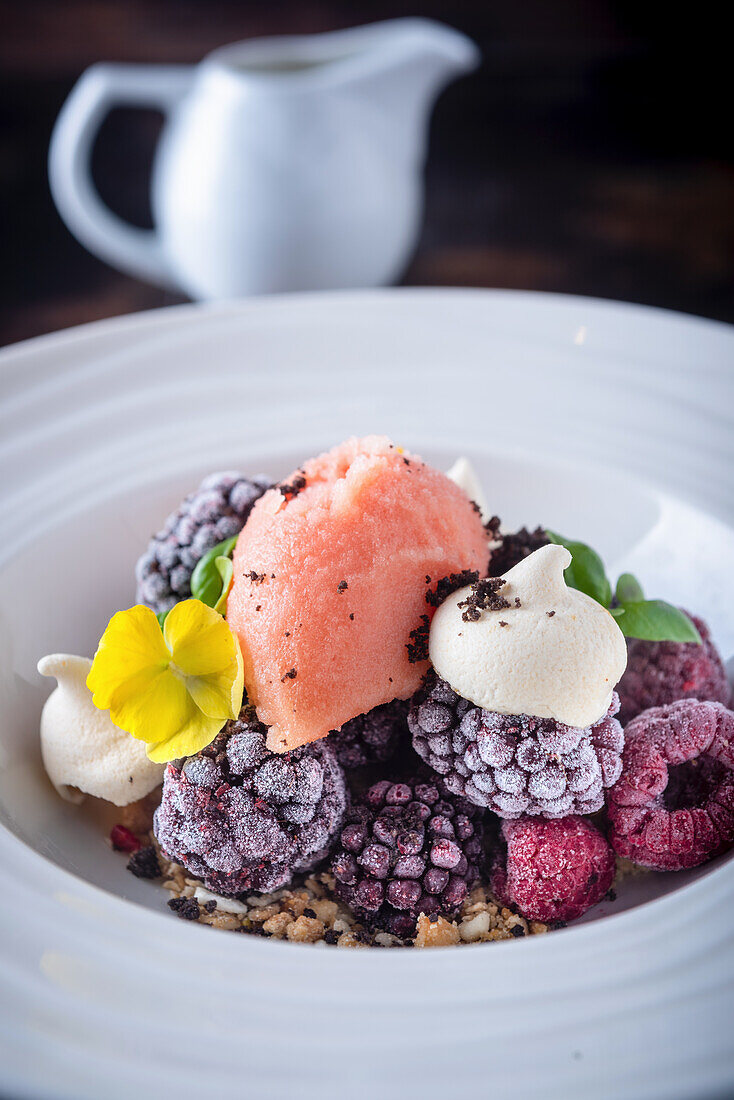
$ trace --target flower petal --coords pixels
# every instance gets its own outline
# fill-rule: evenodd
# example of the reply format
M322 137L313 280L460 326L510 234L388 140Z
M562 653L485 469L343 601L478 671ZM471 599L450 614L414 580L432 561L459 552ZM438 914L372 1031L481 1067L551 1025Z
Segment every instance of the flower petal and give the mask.
M114 724L127 731L135 738L149 742L166 740L183 727L198 710L184 683L169 670L147 676L142 672L133 685L131 680L121 685L112 695L110 702L110 716Z
M108 709L113 695L128 681L134 681L142 673L154 674L165 669L170 661L170 654L167 649L156 617L151 609L141 605L137 605L127 610L118 612L111 618L98 646L87 680L87 686L92 691L94 704L101 709Z
M221 672L228 667L235 657L233 634L221 615L198 600L192 599L180 602L173 607L166 619L164 629L165 640L177 667L186 676L201 677Z
M146 751L148 756L153 762L163 763L182 757L194 755L213 741L224 723L219 719L207 717L196 708L187 723L166 740L147 744Z

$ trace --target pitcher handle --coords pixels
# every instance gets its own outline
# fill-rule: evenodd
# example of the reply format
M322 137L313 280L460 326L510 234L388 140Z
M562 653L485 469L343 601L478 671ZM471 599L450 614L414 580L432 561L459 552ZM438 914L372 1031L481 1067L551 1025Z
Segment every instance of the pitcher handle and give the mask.
M190 66L103 63L94 65L84 72L65 102L54 126L49 149L49 176L51 192L59 213L69 229L87 249L108 263L134 276L170 288L175 288L175 283L157 231L141 229L129 224L112 212L102 201L92 181L90 163L93 144L102 121L113 107L121 105L157 108L167 115L190 88L194 69Z

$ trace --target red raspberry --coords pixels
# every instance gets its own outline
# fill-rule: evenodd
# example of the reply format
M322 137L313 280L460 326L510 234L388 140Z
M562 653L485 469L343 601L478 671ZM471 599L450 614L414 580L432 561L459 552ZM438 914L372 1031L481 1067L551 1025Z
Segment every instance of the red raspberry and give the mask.
M496 856L491 875L491 887L501 904L516 907L525 918L544 922L575 919L601 900L612 884L615 868L614 854L600 831L584 817L572 816L560 819L529 817L504 821L501 829L507 848Z
M138 837L129 830L125 825L117 824L112 827L110 834L110 842L115 850L129 853L133 853L142 847L142 843Z
M634 639L628 640L628 661L626 670L617 688L621 703L619 719L624 725L646 709L660 706L685 698L719 702L728 707L731 699L731 690L722 660L710 637L707 625L699 618L689 615L701 635L702 643L651 642Z
M665 706L648 709L626 726L622 775L609 794L608 814L611 825L610 841L616 852L641 865L660 870L675 870L697 866L730 846L734 840L734 713L718 703L683 700Z

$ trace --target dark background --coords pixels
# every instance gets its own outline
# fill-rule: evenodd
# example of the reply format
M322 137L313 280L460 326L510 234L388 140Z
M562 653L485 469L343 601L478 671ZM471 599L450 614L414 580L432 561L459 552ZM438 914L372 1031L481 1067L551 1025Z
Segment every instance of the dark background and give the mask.
M115 314L173 303L180 298L115 272L85 252L63 226L51 203L45 170L48 140L55 115L83 68L98 60L194 62L215 46L252 35L322 31L399 15L429 15L453 24L477 40L485 54L483 68L449 88L438 103L431 127L425 223L419 249L404 279L405 283L511 287L576 293L641 302L734 321L734 175L729 56L723 27L712 21L713 8L654 4L637 0L475 0L463 4L289 0L16 0L0 0L0 200L3 261L0 277L0 343ZM160 122L155 114L119 110L104 125L95 154L95 176L104 197L121 215L148 225L147 174Z

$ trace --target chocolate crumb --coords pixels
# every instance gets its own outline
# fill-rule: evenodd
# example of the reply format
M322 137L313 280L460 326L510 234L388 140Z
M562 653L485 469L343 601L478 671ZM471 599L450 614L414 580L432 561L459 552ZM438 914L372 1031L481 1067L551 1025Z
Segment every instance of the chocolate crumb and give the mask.
M538 526L535 530L530 531L525 527L520 528L517 532L501 534L499 528L501 523L497 517L493 517L486 526L487 531L494 541L499 541L500 545L492 550L490 564L490 573L494 576L502 575L536 550L550 542L543 527Z
M511 606L508 600L499 593L506 583L502 577L491 577L473 582L471 591L466 600L460 602L457 606L465 608L462 614L463 622L475 622L480 619L482 611L497 611L509 608Z
M515 608L519 608L521 607L521 603L519 597L515 597L514 600L514 604Z
M477 582L479 578L478 571L465 570L459 573L453 573L439 579L434 590L426 592L425 597L426 601L430 606L437 607L454 592L462 588Z
M287 502L295 498L302 490L306 488L307 483L306 478L302 472L298 471L289 483L279 483L276 487L286 499Z
M146 879L153 879L161 877L161 870L155 848L151 845L139 849L130 856L127 865L127 869L134 875L139 878Z
M256 605L256 612L258 612L262 609L262 605L261 604L257 604L259 605Z
M507 621L500 620L499 625L501 627L505 627L509 625Z
M327 929L324 933L323 938L324 942L329 945L337 945L339 938L339 933L338 933L332 929Z
M510 932L513 937L517 938L525 936L525 931L522 925L516 924L511 927Z
M430 626L430 620L428 615L422 615L420 625L411 632L409 636L410 640L406 647L408 651L409 663L418 663L428 658L428 642Z
M305 908L303 911L303 915L308 918L315 919L317 918L317 914L313 909L309 908Z
M286 631L284 635L286 637L290 637L291 633L290 631Z
M612 888L610 888L605 896L605 900L612 902L616 901L617 897L617 892Z
M194 898L180 896L170 899L167 904L181 919L196 921L200 918L200 909L198 901Z
M245 576L249 578L254 584L262 584L266 578L266 574L259 574L253 570L246 573L245 572Z
M555 610L551 610L546 613L547 615L547 617L552 618L555 614L556 613Z
M350 620L352 620L353 621L355 617L354 613L352 611L349 616Z
M297 671L295 667L293 667L281 677L281 681L283 684L287 680L291 680L295 679L297 675Z
M217 907L216 899L210 899L204 903L203 908L207 913L211 913L215 911Z
M426 575L425 582L426 584L430 584L431 582L431 577L430 575Z
M348 584L346 580L341 580L338 585L337 588L338 593L341 594L348 589Z

